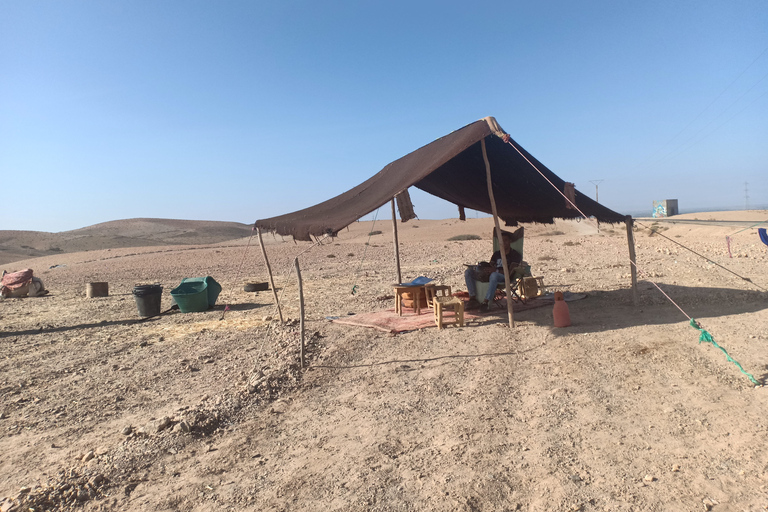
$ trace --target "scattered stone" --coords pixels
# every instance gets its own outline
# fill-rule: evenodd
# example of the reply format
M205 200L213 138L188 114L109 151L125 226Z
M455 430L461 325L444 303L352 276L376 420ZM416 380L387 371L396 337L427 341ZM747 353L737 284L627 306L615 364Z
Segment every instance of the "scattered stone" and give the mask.
M145 340L144 340L139 343L139 347L146 347L148 344L149 343Z
M191 428L189 424L186 420L182 420L174 426L172 431L176 433L183 432L181 433L186 433L190 432Z
M644 482L652 482L656 480L656 478L650 475L645 475L645 476L643 479Z
M679 464L674 464L672 467L672 472L679 472L681 468Z
M262 321L267 322L271 321L273 318L270 316L264 316L262 319Z
M94 451L89 451L82 457L82 461L85 462L87 462L94 458L96 456L95 455Z
M30 492L31 490L31 488L26 486L19 488L19 494L26 494Z
M246 387L248 392L252 393L256 392L261 385L265 383L267 379L262 370L257 371L259 372L254 372L249 378Z
M164 416L157 421L156 426L156 432L160 432L171 426L172 422L172 421L168 416Z
M6 419L8 417L5 412L0 412L0 419Z
M89 482L93 487L97 487L101 485L104 482L105 478L102 474L97 474L89 480Z
M270 409L270 413L273 414L284 414L287 408L287 404L285 402L281 401L276 401Z
M133 429L132 428L131 426L127 426L122 429L121 434L127 436L131 434Z

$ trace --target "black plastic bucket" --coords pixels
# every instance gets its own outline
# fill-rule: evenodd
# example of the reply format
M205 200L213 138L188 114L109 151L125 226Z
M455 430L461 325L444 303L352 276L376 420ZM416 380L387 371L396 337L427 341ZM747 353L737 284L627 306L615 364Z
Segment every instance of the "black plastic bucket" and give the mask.
M133 294L141 317L150 317L159 315L161 312L162 285L136 285L133 290Z

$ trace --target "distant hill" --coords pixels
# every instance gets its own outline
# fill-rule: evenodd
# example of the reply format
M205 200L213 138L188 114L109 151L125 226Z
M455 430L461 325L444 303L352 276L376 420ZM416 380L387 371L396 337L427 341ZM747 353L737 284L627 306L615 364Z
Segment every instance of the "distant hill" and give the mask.
M223 242L251 236L251 225L233 222L138 218L134 219L111 221L74 230L55 233L31 231L0 230L0 265L30 258L57 254L102 249L167 245L203 245Z

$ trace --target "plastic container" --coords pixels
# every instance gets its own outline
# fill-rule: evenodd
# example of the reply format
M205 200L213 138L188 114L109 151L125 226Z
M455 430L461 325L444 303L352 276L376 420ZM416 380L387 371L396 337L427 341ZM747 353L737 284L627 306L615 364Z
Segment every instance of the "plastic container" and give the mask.
M567 327L571 325L571 321L568 307L566 302L564 299L562 292L555 292L554 295L555 300L553 310L554 327Z
M182 313L197 312L205 311L215 305L218 296L222 289L221 285L215 281L212 277L207 276L200 278L184 278L179 286L175 288L171 291L171 295Z
M162 286L155 284L151 285L138 285L133 288L133 293L140 317L150 317L159 315L161 310Z

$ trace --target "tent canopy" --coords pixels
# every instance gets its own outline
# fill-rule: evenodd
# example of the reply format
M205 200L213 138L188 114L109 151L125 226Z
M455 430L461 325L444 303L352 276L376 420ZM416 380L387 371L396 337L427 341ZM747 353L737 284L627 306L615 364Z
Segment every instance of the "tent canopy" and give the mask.
M578 211L567 207L566 200L547 180L564 192L565 182L528 153L511 138L507 144L500 138L505 135L492 116L475 122L436 140L389 164L375 175L361 184L331 199L296 212L257 221L254 225L260 229L293 236L297 240L311 240L310 236L335 235L342 229L388 202L398 194L413 186L462 207L492 214L486 181L486 171L480 141L485 139L498 215L508 225L516 225L521 222L553 223L555 218L565 219L582 217ZM626 216L605 207L576 190L574 204L585 214L605 223L625 222Z

